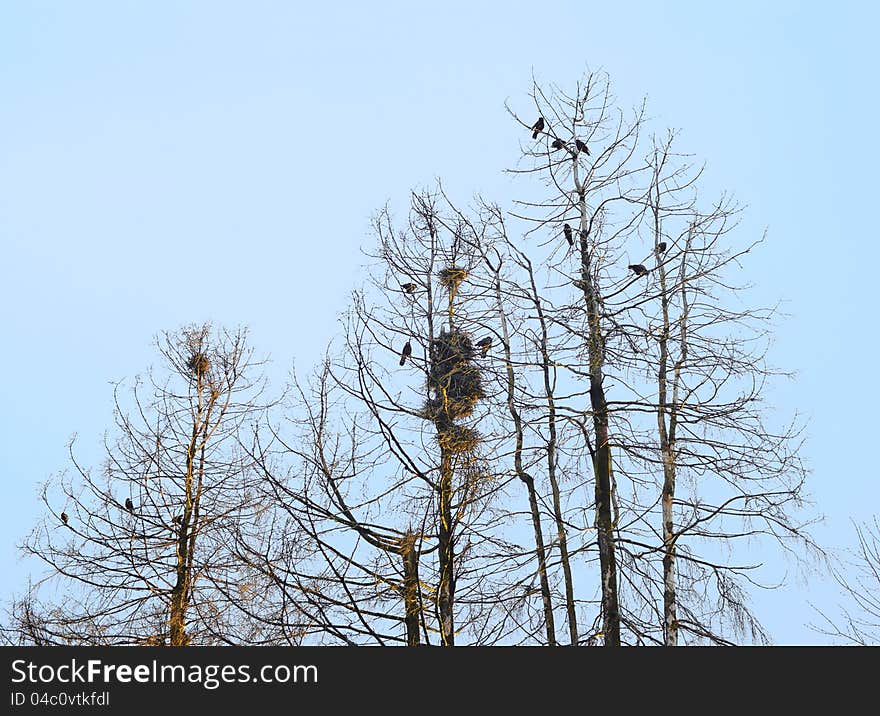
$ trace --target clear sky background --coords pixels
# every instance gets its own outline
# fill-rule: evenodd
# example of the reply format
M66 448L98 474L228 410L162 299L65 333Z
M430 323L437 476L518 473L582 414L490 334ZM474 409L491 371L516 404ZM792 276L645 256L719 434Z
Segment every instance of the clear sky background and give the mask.
M705 196L727 188L748 206L742 232L770 237L747 266L756 304L783 299L790 318L780 324L771 358L776 365L799 371L796 381L777 384L769 396L783 416L798 411L809 420L804 455L811 469L815 511L827 518L814 532L824 545L841 549L856 540L850 522L880 512L880 475L874 450L878 432L877 239L878 11L874 3L536 2L349 3L239 2L50 2L11 0L0 4L0 397L0 476L0 599L24 585L28 568L14 548L40 515L36 484L67 466L65 444L76 431L85 463L98 465L101 435L112 424L112 381L132 377L156 361L152 336L192 321L250 325L257 352L270 355L276 386L293 364L308 370L334 335L370 240L369 217L388 200L403 215L410 189L441 178L453 197L465 204L475 192L502 203L528 188L501 172L516 161L522 132L506 115L504 102L530 116L530 75L571 88L586 68L609 71L621 106L634 106L645 95L657 123L682 129L680 146L706 162ZM815 619L809 601L833 610L837 592L819 575L756 599L758 614L778 643L822 643L805 625Z

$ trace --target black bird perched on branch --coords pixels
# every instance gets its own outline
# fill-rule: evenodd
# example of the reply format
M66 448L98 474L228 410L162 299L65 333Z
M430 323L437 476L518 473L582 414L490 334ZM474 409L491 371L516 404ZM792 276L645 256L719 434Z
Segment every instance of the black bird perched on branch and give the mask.
M579 152L584 152L587 156L591 156L589 150L587 146L584 142L579 139L576 139L575 142L576 147Z
M399 365L402 366L405 364L406 360L412 353L412 348L411 343L408 339L403 348L400 359Z
M539 133L543 130L545 126L545 122L543 117L539 117L538 119L532 127L533 132L532 137L533 139L537 139Z
M477 346L479 346L481 350L481 355L486 357L488 351L491 347L493 340L491 336L487 336L477 342Z
M570 246L574 245L571 226L567 223L564 223L563 229L564 235Z
M562 140L557 138L552 142L551 147L556 150L561 149L565 146L565 144Z
M401 288L407 293L410 294L414 293L417 287L416 283L408 282L410 283L401 284Z
M627 267L634 272L636 276L640 276L639 277L647 275L649 272L647 268L643 265L639 264L632 264Z
M667 246L666 242L660 242L658 245L656 250L658 254L661 254L666 250Z
M126 498L125 502L125 506L127 510L133 514L134 512L134 506L132 502L131 498Z
M68 515L63 510L60 515L60 517L64 525L68 525Z

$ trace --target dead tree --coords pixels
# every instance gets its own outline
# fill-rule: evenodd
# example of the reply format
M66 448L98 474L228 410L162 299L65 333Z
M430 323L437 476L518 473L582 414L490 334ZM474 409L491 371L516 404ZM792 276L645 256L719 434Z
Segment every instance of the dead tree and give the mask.
M308 536L286 546L286 555L266 541L239 545L243 556L273 582L274 616L265 628L283 633L282 615L289 614L301 643L410 644L496 643L517 628L504 625L517 617L492 574L507 574L512 567L498 556L500 522L491 504L504 483L496 478L483 451L483 375L488 358L474 348L477 332L485 334L486 292L477 274L483 258L481 225L456 212L438 193L414 194L408 225L401 231L384 211L375 222L378 245L370 268L371 286L354 294L340 344L331 348L326 362L307 388L295 388L301 400L291 407L287 428L272 435L275 454L264 470L277 510L278 530ZM402 367L399 360L400 346L408 340L413 350ZM399 288L403 276L418 288L405 296Z
M306 386L296 381L285 421L258 427L245 441L241 427L260 412L244 376L248 364L235 335L214 347L206 329L192 329L165 348L183 390L156 383L154 401L135 400L131 419L120 408L120 440L109 445L105 484L77 466L77 481L61 480L62 496L46 491L54 516L34 533L26 549L50 565L56 579L77 585L68 604L45 603L38 586L16 606L17 636L30 643L469 644L726 644L767 639L748 603L759 565L740 559L739 541L748 539L797 557L817 550L799 510L806 492L797 421L776 427L762 406L763 385L781 376L765 360L775 309L751 308L733 275L759 243L735 236L738 208L725 197L706 205L697 193L701 172L672 150L674 134L646 145L644 110L616 111L607 76L590 74L570 93L533 84L527 117L546 117L547 133L523 119L524 156L513 173L532 180L528 197L508 212L480 200L476 210L458 210L441 190L415 193L403 226L381 211L367 285L354 292L339 340Z
M603 643L678 643L683 630L689 642L726 643L744 637L763 638L760 626L749 610L747 596L749 566L724 557L721 545L731 549L743 535L762 536L784 551L801 555L816 549L798 512L804 498L805 471L798 456L799 428L795 423L773 431L759 406L764 382L785 375L768 367L760 344L770 330L775 310L730 308L725 301L739 293L729 275L755 242L725 251L720 241L735 228L736 207L725 199L702 209L696 195L701 173L671 151L671 140L644 147L644 107L628 115L614 109L607 76L589 74L571 93L534 84L532 98L540 115L553 118L555 136L586 138L593 152L555 151L543 141L527 145L515 174L543 179L546 195L518 202L511 219L521 222L531 261L548 267L537 293L548 308L542 322L581 341L581 356L558 351L553 364L565 366L561 391L571 398L556 402L554 413L580 429L592 465L598 580L602 601ZM576 253L557 241L560 225L577 226ZM567 304L557 297L566 281L579 292L581 300ZM588 407L577 409L577 382L585 382ZM685 477L690 495L682 496L676 486ZM536 310L534 336L541 335L541 318ZM648 498L647 485L658 483L656 498ZM561 455L572 448L556 440ZM534 366L549 363L538 354ZM653 415L653 429L643 418Z
M748 306L748 296L732 276L759 242L747 241L737 246L738 207L725 197L703 209L698 192L701 170L673 151L674 133L655 141L648 155L649 176L642 215L635 210L630 250L654 265L648 285L625 284L619 292L606 298L604 309L612 328L607 349L621 387L612 408L622 419L616 440L622 455L617 472L640 491L656 480L658 510L631 488L620 501L631 515L618 541L632 596L627 615L629 629L646 643L694 643L732 643L745 638L761 642L767 638L749 605L748 592L758 566L736 560L738 542L749 538L799 558L821 554L808 532L809 520L801 517L806 473L798 455L800 427L793 423L774 430L762 402L762 391L769 381L786 376L768 366L765 351L776 310ZM645 410L655 413L656 428L643 425L638 416ZM683 479L688 489L683 495L678 488ZM656 592L658 609L651 603Z
M205 324L162 335L157 343L165 368L149 374L146 382L137 380L128 396L116 386L116 436L106 441L104 468L97 474L80 464L71 445L72 477L64 475L46 485L41 495L50 516L36 526L21 548L48 568L26 598L28 609L19 614L18 628L33 635L31 625L40 621L40 642L75 644L155 644L178 645L235 642L238 612L231 606L225 585L248 583L247 569L233 558L229 545L233 531L257 526L264 510L251 489L256 473L237 447L243 427L266 409L260 402L263 386L244 331L215 333ZM42 595L56 586L65 589L65 599L56 605ZM69 517L61 530L58 515L63 509ZM236 600L247 601L243 591L234 595Z
M605 383L607 326L603 316L603 290L598 272L600 264L619 247L630 227L625 219L608 234L600 231L605 215L619 205L626 207L641 196L635 178L644 168L632 162L643 120L643 111L638 111L628 120L616 115L611 104L610 83L590 74L571 97L554 87L549 94L535 83L531 94L536 108L544 115L556 117L557 133L564 131L573 137L584 136L590 145L601 139L605 146L591 159L589 155L569 148L564 155L549 155L545 146L526 148L523 153L532 166L511 171L518 174L543 176L552 190L548 199L517 202L522 209L513 215L530 224L529 234L544 226L576 222L578 228L577 263L574 285L582 292L585 329L580 331L587 360L586 373L589 383L589 406L593 435L591 455L594 488L595 530L600 563L600 584L602 599L602 630L605 646L620 646L620 616L614 519L612 513L612 459L609 429L609 410Z

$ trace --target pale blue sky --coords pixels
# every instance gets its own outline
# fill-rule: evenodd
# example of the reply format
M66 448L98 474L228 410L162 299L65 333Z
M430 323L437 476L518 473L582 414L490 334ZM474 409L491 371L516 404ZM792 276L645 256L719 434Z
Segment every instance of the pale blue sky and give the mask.
M673 2L417 3L167 2L19 2L0 4L0 311L2 315L0 463L5 488L0 524L0 598L23 584L26 569L12 548L39 515L35 484L66 466L65 443L77 431L85 460L97 463L100 434L111 425L111 380L133 376L154 361L152 335L195 320L249 324L256 349L273 357L272 375L282 378L292 361L308 369L333 335L369 240L369 217L388 200L403 214L410 188L440 178L462 202L475 192L502 202L525 189L501 173L516 160L521 131L505 115L504 101L531 114L526 96L533 70L538 79L571 86L586 68L608 70L623 107L647 97L657 122L682 129L681 146L707 162L705 191L732 190L748 207L742 231L770 236L749 267L757 302L783 298L791 318L780 326L772 357L776 365L800 371L796 383L778 385L771 396L783 415L798 409L810 419L804 455L813 470L812 492L827 521L816 535L838 547L854 538L848 521L880 512L879 474L872 448L877 430L875 267L880 264L876 225L877 116L878 12L871 3L735 3ZM815 642L807 599L829 606L834 593L815 580L758 600L760 615L779 643Z

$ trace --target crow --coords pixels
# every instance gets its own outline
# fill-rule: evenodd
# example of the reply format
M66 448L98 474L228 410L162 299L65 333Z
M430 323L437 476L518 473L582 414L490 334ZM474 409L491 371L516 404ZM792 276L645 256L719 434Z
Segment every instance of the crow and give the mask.
M660 242L658 245L656 250L658 254L662 254L666 250L667 246L666 242Z
M591 156L589 150L587 146L584 142L579 139L576 139L575 142L576 147L579 152L584 152L587 156Z
M561 140L557 138L552 142L551 147L556 150L561 149L565 146L565 143Z
M639 264L632 264L627 267L634 272L636 276L640 276L639 277L647 275L649 272L647 268L643 265Z
M64 525L68 525L68 515L63 510L60 515L60 517Z
M414 283L410 282L409 283L401 284L401 287L406 293L410 294L414 293L418 286Z
M488 336L478 341L476 345L480 347L482 356L486 356L492 344L492 336Z
M573 246L574 244L572 233L572 229L568 223L564 223L563 229L564 235L570 246Z
M533 130L532 138L537 139L539 133L543 130L545 126L545 122L543 117L539 117L531 129Z
M399 365L402 366L405 364L407 358L411 355L412 351L412 347L409 339L404 346L401 355Z
M130 512L133 514L134 512L134 506L132 502L131 498L126 498L125 504L125 508Z

